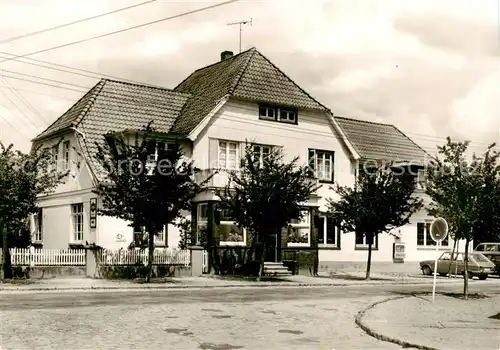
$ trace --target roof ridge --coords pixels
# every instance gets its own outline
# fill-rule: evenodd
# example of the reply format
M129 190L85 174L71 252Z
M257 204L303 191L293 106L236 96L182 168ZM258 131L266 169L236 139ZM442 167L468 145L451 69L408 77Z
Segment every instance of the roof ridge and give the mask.
M258 52L255 47L253 47L248 50L244 51L246 52L251 51L251 53L248 58L246 62L238 73L235 78L235 81L233 85L228 92L231 96L236 89L240 82L242 77L246 71L248 67L251 60L255 54L255 52Z
M408 136L404 133L397 127L394 125L392 125L394 128L396 130L402 135L406 138L412 143L420 149L426 154L430 157L432 158L432 156L424 149L414 141Z
M113 79L105 78L103 80L111 82L124 84L126 85L135 86L153 89L171 92L176 94L189 96L189 94L184 93L176 91L173 89L151 84L136 83L125 81Z
M92 107L97 97L100 93L106 84L108 80L104 79L99 80L101 81L91 90L95 90L92 95L91 95L87 104L83 109L81 113L77 117L76 121L72 122L71 125L73 127L77 127L81 122L85 116Z
M219 64L223 62L226 62L230 60L234 60L235 58L240 56L246 53L251 50L252 50L256 49L253 47L249 49L241 52L231 57L227 58L223 61L220 60L206 66L197 69L193 71L175 87L173 90L175 90L180 86L195 73L214 66Z
M258 50L254 50L261 56L270 64L282 74L291 82L296 86L306 95L321 106L321 107L325 108L326 112L331 110L313 97L285 73Z
M338 116L334 116L334 118L345 119L343 120L348 120L365 123L370 124L379 125L390 126L395 127L394 124L387 123L375 122L372 121L347 117Z
M67 113L72 109L77 106L80 102L86 98L91 94L92 94L99 84L103 84L105 79L101 78L102 79L74 103L61 115L57 118L40 133L34 138L33 137L32 142L36 140L48 130L55 124ZM51 132L46 135L43 136L48 136L52 134L52 132Z

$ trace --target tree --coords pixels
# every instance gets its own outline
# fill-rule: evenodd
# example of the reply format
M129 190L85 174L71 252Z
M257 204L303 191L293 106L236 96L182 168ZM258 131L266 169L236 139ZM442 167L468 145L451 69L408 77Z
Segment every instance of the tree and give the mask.
M467 150L470 142L453 142L448 136L446 145L438 147L438 154L429 168L427 176L428 180L426 192L433 201L428 210L431 216L444 216L449 223L455 238L465 240L464 298L468 299L468 256L469 246L472 241L478 239L484 239L499 240L500 224L500 175L499 152L494 150L494 144L490 145L481 157L474 154L471 161L467 160Z
M157 134L150 124L135 134L135 143L129 144L123 135L113 134L106 134L107 143L103 147L97 143L97 159L103 167L105 175L103 181L99 182L94 191L100 198L103 206L99 210L99 214L118 218L130 222L130 226L144 227L148 235L148 265L147 282L151 281L154 246L154 236L163 231L165 225L174 224L182 217L182 212L191 210L191 201L201 188L194 178L194 169L192 161L185 158L178 142L169 149L165 141L157 140Z
M414 175L406 168L395 166L391 163L385 163L372 166L364 166L362 172L361 169L354 187L335 185L334 190L340 196L339 200L329 199L329 212L338 224L342 232L354 232L365 237L368 245L368 257L366 275L366 279L370 278L372 247L374 241L380 233L389 231L395 228L400 227L408 223L411 215L422 207L422 200L414 196Z
M263 156L262 163L259 153L255 152L253 143L247 143L244 157L242 158L240 172L231 172L229 176L229 184L219 193L221 208L229 211L239 227L245 228L252 236L252 247L255 251L256 259L260 265L258 272L257 280L260 281L263 271L266 248L272 235L277 234L293 219L301 219L301 203L307 201L314 193L318 187L315 181L311 181L313 177L312 171L306 166L298 166L299 157L295 157L291 162L284 162L284 155L280 149L272 149L268 155Z
M19 151L14 151L12 144L6 147L0 142L0 234L2 238L3 259L2 263L4 278L10 278L12 275L10 267L10 260L8 248L20 240L26 240L26 221L30 214L38 212L37 199L39 195L51 193L61 181L66 173L51 171L54 161L48 152L37 147L29 154L25 154Z
M193 232L192 221L188 219L184 219L179 222L178 226L180 230L180 239L178 245L179 249L186 249L191 246L195 245L199 245L204 247L206 243L206 227L199 227L197 232Z

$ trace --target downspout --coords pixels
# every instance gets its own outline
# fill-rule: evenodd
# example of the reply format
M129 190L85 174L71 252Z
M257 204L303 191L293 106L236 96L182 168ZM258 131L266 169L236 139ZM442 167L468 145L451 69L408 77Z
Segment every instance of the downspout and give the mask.
M94 186L96 185L97 179L96 175L93 170L91 165L89 159L87 159L86 154L84 150L85 145L83 145L78 137L76 137L76 140L79 147L82 153L82 156L89 169L91 173L93 178ZM74 131L81 136L81 137L85 142L85 133L84 133L76 128L75 126L71 126L69 129ZM96 229L95 236L95 244L98 245L98 238L99 236L97 230L99 229Z

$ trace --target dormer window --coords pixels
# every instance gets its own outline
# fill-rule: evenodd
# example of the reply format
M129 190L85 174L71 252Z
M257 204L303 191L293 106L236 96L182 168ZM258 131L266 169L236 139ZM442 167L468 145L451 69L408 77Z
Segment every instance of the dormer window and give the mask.
M270 120L280 122L293 124L297 124L298 120L298 113L297 109L291 108L281 107L275 106L261 105L259 108L259 119L264 120Z

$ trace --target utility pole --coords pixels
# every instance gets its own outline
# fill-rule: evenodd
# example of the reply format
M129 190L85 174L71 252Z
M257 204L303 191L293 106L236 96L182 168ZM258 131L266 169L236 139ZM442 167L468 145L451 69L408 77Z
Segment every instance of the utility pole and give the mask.
M242 48L242 44L241 46L242 38L242 25L246 25L247 24L252 25L252 18L250 18L250 20L241 21L229 23L227 24L228 26L235 25L239 25L239 51L241 54Z

